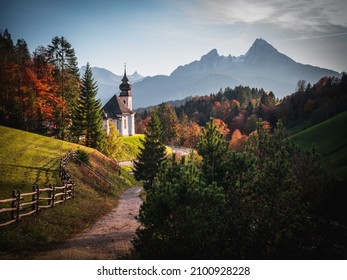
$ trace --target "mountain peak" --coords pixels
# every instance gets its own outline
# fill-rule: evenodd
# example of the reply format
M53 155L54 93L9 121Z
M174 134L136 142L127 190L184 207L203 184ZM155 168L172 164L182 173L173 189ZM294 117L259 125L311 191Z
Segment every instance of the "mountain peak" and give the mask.
M252 64L257 63L260 61L265 61L267 62L275 60L279 61L280 59L283 63L286 61L292 60L288 57L282 54L270 44L266 41L263 39L259 38L254 41L254 42L248 51L245 55L245 61Z
M268 46L272 47L273 46L268 43L268 42L261 38L258 38L254 41L253 46Z
M201 60L207 60L219 58L219 53L218 55L217 49L213 49L205 55L204 54L201 58Z
M261 38L257 38L254 42L249 50L246 54L246 55L253 52L259 53L260 52L278 52L273 46L263 39Z

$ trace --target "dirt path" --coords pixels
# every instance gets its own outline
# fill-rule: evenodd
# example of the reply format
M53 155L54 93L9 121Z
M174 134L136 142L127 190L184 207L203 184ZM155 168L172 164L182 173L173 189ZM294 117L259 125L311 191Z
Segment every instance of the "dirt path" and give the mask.
M134 187L127 190L120 196L118 204L111 212L96 222L93 227L86 230L82 233L62 244L59 248L41 253L34 257L36 259L116 259L122 258L128 254L131 247L132 246L131 241L139 224L134 217L138 214L139 208L142 202L139 196L142 187Z

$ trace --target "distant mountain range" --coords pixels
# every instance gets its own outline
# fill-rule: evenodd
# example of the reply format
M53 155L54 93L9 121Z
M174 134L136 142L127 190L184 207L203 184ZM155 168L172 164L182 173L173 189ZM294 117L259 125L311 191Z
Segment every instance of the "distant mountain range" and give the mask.
M104 106L107 102L114 94L119 92L119 86L124 74L119 76L106 69L97 67L92 67L93 76L95 81L96 81L99 89L97 98L99 98ZM134 84L134 83L142 81L144 77L140 75L136 70L132 75L127 75L128 79L129 79L130 83ZM85 66L80 67L80 73L82 77L85 71Z
M218 92L220 88L233 87L240 85L261 88L275 93L276 97L282 97L294 93L298 80L306 80L306 82L314 83L324 76L340 76L338 72L331 70L309 65L305 65L297 62L285 55L279 52L271 45L263 39L256 39L246 54L237 57L233 56L220 56L215 48L201 58L201 59L179 67L170 74L170 76L160 75L144 78L136 72L132 75L128 77L133 86L133 107L136 108L149 106L172 100L178 100L183 99L189 96L202 95ZM99 83L99 94L103 103L107 101L114 93L118 91L119 82L122 76L118 76L104 69L93 67L94 78Z

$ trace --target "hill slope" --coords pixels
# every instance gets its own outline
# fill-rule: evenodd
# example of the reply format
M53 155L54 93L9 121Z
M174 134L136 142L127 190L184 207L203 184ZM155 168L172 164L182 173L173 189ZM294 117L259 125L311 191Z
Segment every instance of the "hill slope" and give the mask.
M93 224L98 218L111 210L117 202L116 198L123 189L136 184L132 176L121 169L120 177L116 171L118 167L114 162L95 150L71 143L18 130L0 126L0 199L9 198L12 190L17 189L26 192L30 191L34 184L41 187L48 183L59 186L60 182L57 171L60 159L69 151L80 148L89 153L89 165L113 185L113 189L105 188L110 186L83 165L79 166L72 162L68 164L67 168L76 184L74 199L62 205L41 211L38 216L25 217L18 222L0 229L0 258L27 258L32 250L36 250L48 248L53 244L67 239L71 234L79 232Z
M33 185L42 185L50 183L55 184L60 183L57 171L60 159L69 151L77 150L81 146L79 145L23 131L0 126L0 143L1 147L0 152L0 197L9 196L11 189L30 190ZM90 153L94 150L92 149L83 147Z
M334 117L309 128L302 131L292 136L291 139L300 146L306 149L310 149L314 145L318 152L322 154L323 158L330 170L334 170L337 175L347 181L347 125L346 127L347 119L347 111L346 111Z

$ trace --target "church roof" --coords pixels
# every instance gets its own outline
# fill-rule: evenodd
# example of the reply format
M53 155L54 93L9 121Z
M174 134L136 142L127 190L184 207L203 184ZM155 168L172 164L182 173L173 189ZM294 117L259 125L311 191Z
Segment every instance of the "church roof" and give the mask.
M118 115L127 114L134 114L134 112L129 109L120 98L116 95L115 95L103 106L102 110L104 115L104 117L109 118L116 119L120 116Z

